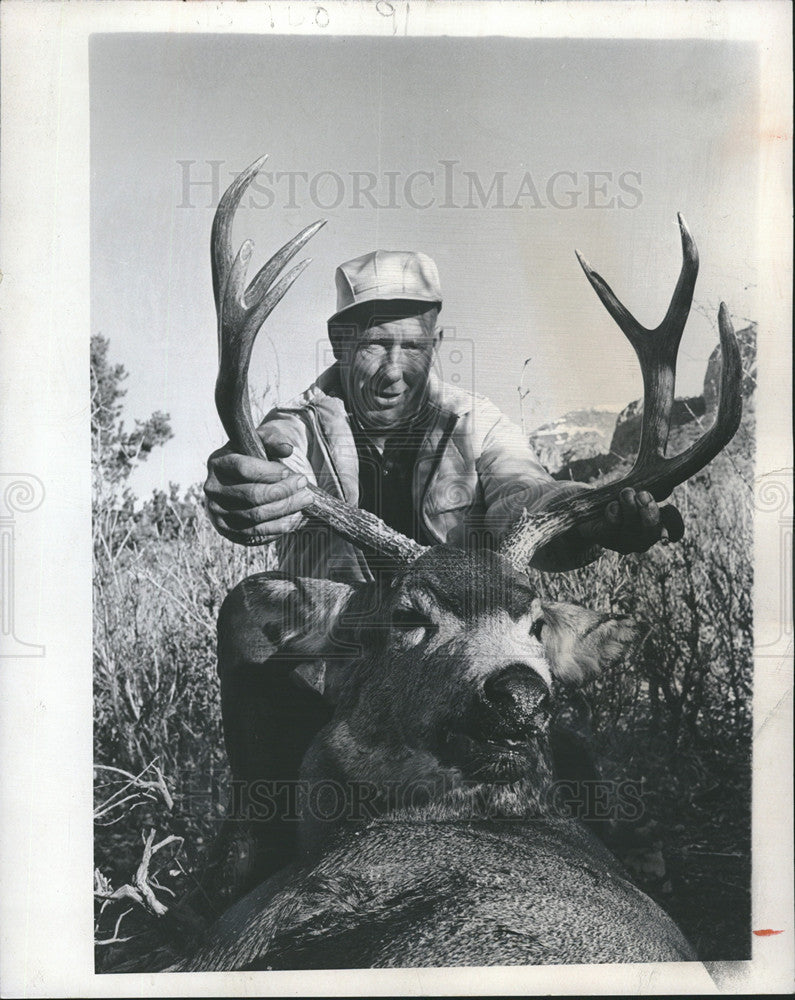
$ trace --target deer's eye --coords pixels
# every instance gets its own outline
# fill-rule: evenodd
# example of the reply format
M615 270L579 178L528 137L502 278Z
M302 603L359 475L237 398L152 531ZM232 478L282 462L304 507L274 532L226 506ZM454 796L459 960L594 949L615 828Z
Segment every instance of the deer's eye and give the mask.
M533 624L530 630L530 634L539 641L542 641L542 634L546 624L543 618L538 618Z
M392 616L392 624L395 629L402 632L409 632L420 629L427 632L436 630L436 626L429 616L418 609L411 607L404 607L395 609Z

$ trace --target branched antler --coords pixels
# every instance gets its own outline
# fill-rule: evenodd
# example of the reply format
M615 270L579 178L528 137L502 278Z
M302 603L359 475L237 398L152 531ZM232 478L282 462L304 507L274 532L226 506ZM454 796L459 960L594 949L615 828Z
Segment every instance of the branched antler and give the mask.
M302 261L279 279L279 274L300 249L326 224L323 219L307 227L280 249L246 286L246 270L254 245L247 239L235 255L232 251L231 230L236 210L244 193L268 157L261 157L236 177L219 202L212 228L211 242L213 285L218 318L219 368L215 397L218 412L233 448L241 454L266 459L267 453L254 425L249 400L247 378L254 341L263 323L310 261ZM358 547L374 551L399 564L410 563L425 550L418 543L390 528L376 516L346 503L309 484L314 500L304 513L319 520Z
M578 260L601 301L632 345L639 359L644 385L644 401L639 451L632 469L622 480L573 496L568 495L550 504L546 510L523 515L502 542L501 552L519 569L525 568L536 551L559 535L600 515L606 505L617 498L621 490L628 487L649 492L658 501L665 500L676 486L688 479L712 460L732 438L738 428L742 411L742 369L739 349L727 307L722 302L719 311L719 330L722 362L720 392L716 417L711 429L680 455L665 458L674 396L677 353L691 305L698 268L698 255L693 239L683 219L678 215L684 261L668 311L659 326L653 331L643 327L620 302L604 279L577 253ZM673 538L681 537L683 528L680 517L673 508L662 508L662 527Z

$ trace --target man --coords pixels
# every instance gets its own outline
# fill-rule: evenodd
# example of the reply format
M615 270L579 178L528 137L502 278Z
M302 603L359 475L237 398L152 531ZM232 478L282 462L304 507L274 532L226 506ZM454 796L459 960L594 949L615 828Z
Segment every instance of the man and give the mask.
M562 493L589 488L581 484L556 482L540 465L522 432L485 399L443 384L432 369L441 334L435 323L443 301L435 262L422 253L377 250L343 264L336 270L337 309L327 326L336 361L299 399L271 411L259 429L269 460L235 455L228 446L210 456L205 488L210 516L217 530L232 541L246 545L277 541L280 570L289 575L334 579L352 583L374 580L380 569L376 561L301 513L312 500L308 482L380 516L386 523L423 544L495 545L523 509L537 510ZM243 648L218 650L225 735L234 777L247 784L261 777L294 780L305 749L331 711L319 695L329 693L311 673L271 657L266 665L255 663ZM623 552L644 551L661 537L660 509L648 493L623 490L620 501L607 506L602 517L539 550L532 565L541 570L567 570L594 560L603 546ZM259 877L289 857L290 841L274 824L268 830L265 862L253 864Z
M221 535L244 545L278 541L281 567L284 571L356 581L372 578L365 561L348 543L334 538L328 546L301 546L308 533L315 539L326 529L307 524L301 512L313 499L305 486L309 481L382 517L388 524L425 543L462 542L470 527L480 527L496 542L523 508L537 509L565 490L573 492L587 487L556 482L540 465L520 430L486 400L441 383L431 368L441 335L435 324L442 302L437 269L432 260L421 253L376 251L341 265L336 272L338 308L327 324L336 362L297 400L271 411L259 429L270 461L236 455L226 446L210 456L205 487L211 519ZM660 514L650 494L624 490L620 502L609 505L602 518L538 553L533 565L542 570L566 570L593 560L601 546L623 552L644 551L660 538ZM300 553L313 549L310 564Z

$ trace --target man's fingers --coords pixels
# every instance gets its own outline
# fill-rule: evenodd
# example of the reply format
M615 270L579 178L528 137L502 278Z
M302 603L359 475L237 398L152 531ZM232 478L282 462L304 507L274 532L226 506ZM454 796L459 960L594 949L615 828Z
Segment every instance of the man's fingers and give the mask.
M631 518L636 514L638 507L635 491L631 488L625 488L620 491L619 498L622 518Z
M265 544L298 527L301 522L303 515L299 512L275 520L239 530L232 530L219 523L218 530L224 537L238 544L250 545Z
M645 491L642 491L637 494L637 508L639 513L641 528L648 530L652 530L656 528L660 520L660 509L651 494Z
M285 458L291 456L294 447L286 442L280 442L268 444L266 449L269 457L273 459L278 458Z
M292 474L284 465L276 461L268 461L232 453L218 455L212 462L210 468L211 478L213 473L218 481L225 485L231 485L243 483L270 483L277 482Z
M670 505L660 507L651 494L644 490L637 492L630 488L624 488L617 499L605 505L603 518L580 526L580 536L587 540L594 539L604 546L622 553L645 551L658 540L665 544L669 541L679 541L684 533L684 522L678 510Z
M280 520L287 516L302 510L313 502L313 496L308 490L304 489L276 501L259 506L237 511L221 512L217 515L229 530L240 531L250 527L260 526L264 530L269 523Z
M280 432L278 432L266 425L258 431L260 438L265 446L267 454L269 459L285 458L292 454L293 450L293 446L281 436Z
M277 502L307 487L307 479L303 475L291 473L285 478L273 483L246 483L238 485L216 485L209 481L205 486L205 493L209 499L216 502L225 512L245 510Z
M214 526L222 536L238 544L251 545L264 544L298 527L303 519L302 510L313 502L314 496L308 488L308 477L288 470L280 460L293 454L293 446L277 432L265 426L259 433L269 459L261 459L235 453L229 444L213 453L208 460L208 474L204 486L207 510Z

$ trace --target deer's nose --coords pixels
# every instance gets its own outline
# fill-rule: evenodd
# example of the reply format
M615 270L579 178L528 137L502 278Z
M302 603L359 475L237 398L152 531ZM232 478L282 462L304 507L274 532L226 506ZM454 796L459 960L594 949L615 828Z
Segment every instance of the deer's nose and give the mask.
M486 699L504 717L508 717L521 725L541 716L547 716L550 708L550 692L546 683L529 665L518 662L509 665L486 679L483 690Z

